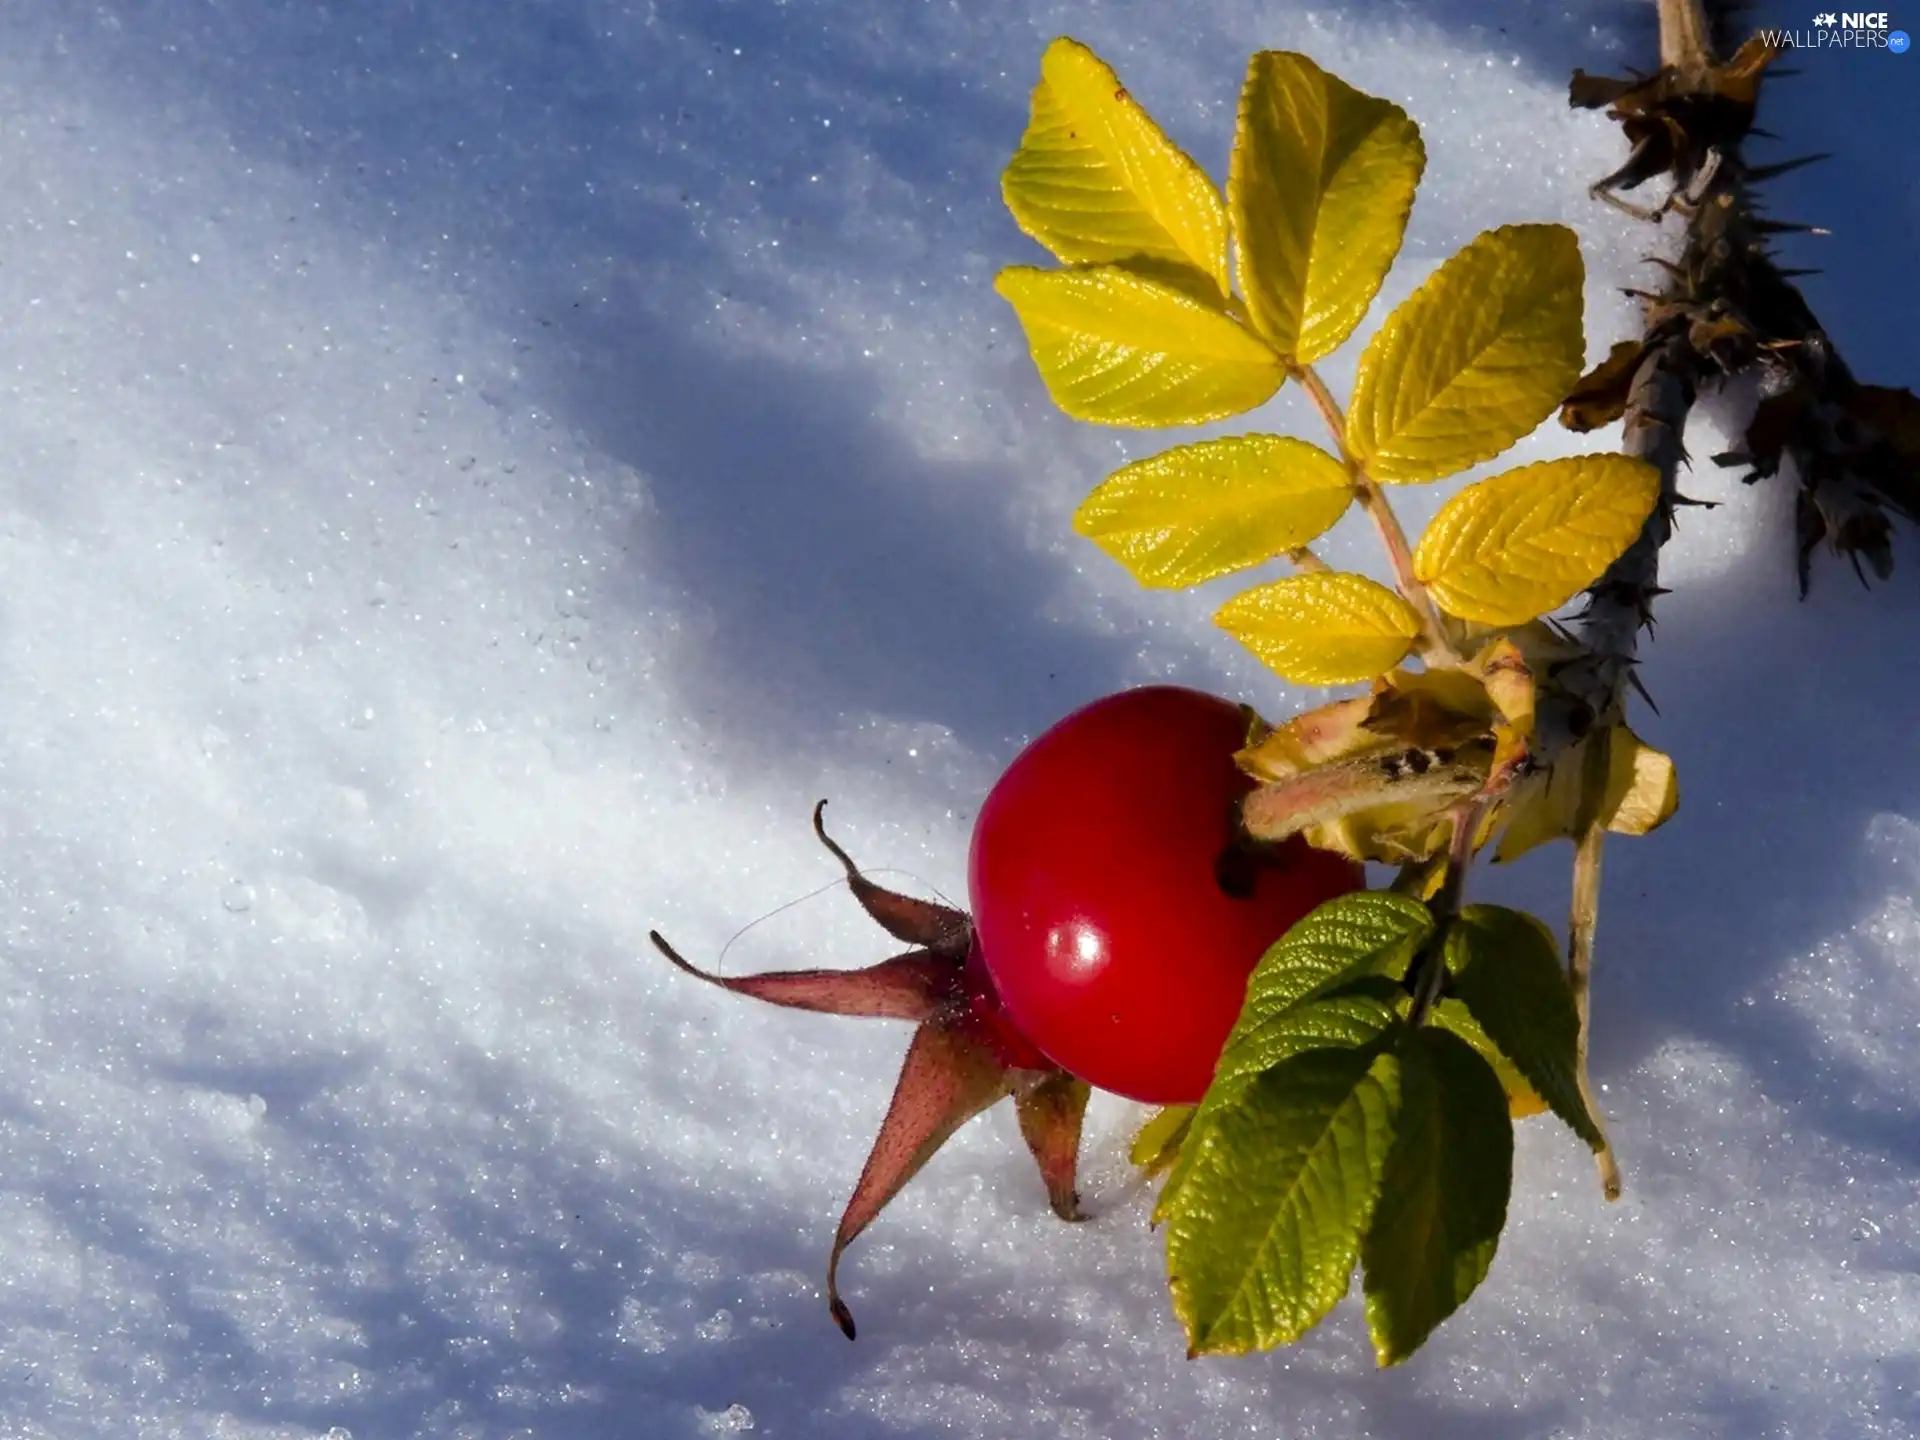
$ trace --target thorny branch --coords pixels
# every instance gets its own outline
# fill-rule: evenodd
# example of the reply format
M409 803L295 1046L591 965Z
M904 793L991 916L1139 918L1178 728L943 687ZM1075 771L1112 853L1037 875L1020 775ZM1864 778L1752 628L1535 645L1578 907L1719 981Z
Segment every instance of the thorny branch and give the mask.
M1862 559L1883 579L1892 568L1889 509L1920 523L1920 403L1907 391L1862 385L1852 377L1767 242L1771 234L1812 228L1762 218L1754 186L1820 156L1750 167L1743 156L1764 72L1781 51L1756 34L1734 48L1729 35L1738 0L1659 0L1661 70L1640 80L1612 80L1575 71L1569 102L1589 109L1607 106L1634 146L1627 163L1593 187L1595 195L1655 223L1670 209L1687 217L1678 259L1655 258L1667 278L1656 292L1640 292L1646 325L1640 341L1624 343L1579 383L1562 412L1563 424L1582 431L1623 418L1625 451L1657 466L1662 496L1640 536L1591 589L1574 631L1583 652L1542 679L1535 760L1551 765L1589 734L1600 739L1587 753L1604 757L1612 728L1623 723L1627 689L1635 687L1639 631L1652 628L1661 549L1671 536L1679 491L1686 419L1699 394L1725 377L1758 374L1761 398L1743 448L1714 458L1723 465L1748 464L1750 483L1791 464L1797 483L1798 572L1804 596L1812 551L1822 539L1859 569ZM1605 818L1583 805L1570 916L1569 975L1580 1013L1580 1080L1585 1091L1589 988ZM1662 175L1672 186L1666 201L1652 211L1625 204L1616 193ZM1598 1157L1609 1199L1619 1194L1618 1172L1607 1150ZM1597 784L1605 767L1588 765L1584 780Z

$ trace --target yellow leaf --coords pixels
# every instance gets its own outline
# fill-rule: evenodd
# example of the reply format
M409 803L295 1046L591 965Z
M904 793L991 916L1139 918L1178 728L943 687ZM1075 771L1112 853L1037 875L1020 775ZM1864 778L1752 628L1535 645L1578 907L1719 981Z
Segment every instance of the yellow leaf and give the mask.
M1470 663L1471 672L1484 684L1488 699L1504 720L1524 734L1531 734L1534 721L1536 698L1534 676L1520 647L1511 639L1501 637L1488 644Z
M1520 781L1505 808L1505 824L1495 856L1496 862L1507 863L1548 842L1572 836L1572 809L1577 800L1579 765L1570 751L1561 764Z
M1382 739L1365 726L1375 703L1371 695L1347 698L1304 713L1250 741L1235 757L1239 768L1256 780L1271 781L1287 779L1325 763L1387 747L1392 741Z
M1341 518L1352 498L1351 478L1339 460L1305 441L1272 435L1250 434L1180 446L1121 468L1095 489L1074 515L1074 528L1124 565L1143 586L1165 588L1189 586L1260 563L1313 540Z
M1664 823L1677 809L1679 798L1676 771L1671 757L1643 743L1631 731L1622 727L1623 735L1615 739L1610 755L1610 774L1607 828L1617 834L1644 835Z
M1175 1105L1162 1108L1146 1121L1137 1133L1129 1149L1129 1162L1151 1176L1158 1174L1174 1163L1189 1132L1196 1108L1191 1105Z
M1330 685L1368 679L1387 671L1408 653L1421 630L1418 616L1402 598L1370 579L1355 574L1332 572L1296 576L1248 590L1221 607L1215 621L1285 678L1300 684Z
M1519 225L1485 232L1451 258L1390 316L1359 361L1347 424L1348 445L1376 481L1400 483L1434 480L1498 455L1555 411L1579 376L1583 360L1583 266L1574 232L1560 225Z
M1118 426L1145 427L1202 424L1251 409L1271 398L1283 379L1282 363L1268 346L1221 309L1203 304L1174 286L1156 282L1119 266L1095 266L1053 271L1014 266L999 272L995 289L1012 304L1024 328L1037 367L1056 405L1073 418Z
M1337 348L1363 319L1398 251L1426 158L1417 127L1398 106L1355 90L1297 53L1262 52L1252 56L1241 98L1228 188L1241 282L1254 325L1283 356L1308 364Z
M1196 163L1171 142L1097 54L1073 39L1062 37L1052 42L1041 59L1041 79L1033 91L1029 125L1001 180L1004 200L1020 227L1063 261L1100 263L1142 256L1192 267L1207 276L1218 296L1228 293L1226 210L1216 187Z
M1561 838L1574 838L1582 822L1582 804L1589 781L1589 761L1594 745L1606 744L1605 765L1596 772L1600 790L1591 797L1597 818L1613 833L1644 835L1666 821L1677 809L1679 798L1676 772L1671 758L1641 741L1633 731L1622 724L1588 737L1564 754L1552 769L1528 777L1517 786L1507 810L1507 822L1495 857L1502 862L1511 861L1542 844Z
M1415 671L1396 669L1374 682L1373 704L1365 729L1390 744L1435 749L1454 749L1487 736L1496 716L1492 701L1481 678L1463 669L1445 668Z
M1558 607L1596 580L1639 534L1660 495L1659 472L1650 463L1624 455L1602 454L1545 461L1508 471L1468 487L1445 504L1421 538L1414 557L1415 574L1443 609L1464 619L1495 625L1524 623Z
M1234 758L1242 771L1262 782L1286 780L1331 763L1413 748L1457 751L1476 743L1491 750L1492 732L1500 714L1485 681L1486 665L1498 663L1503 651L1492 645L1474 663L1474 674L1464 669L1392 670L1375 679L1370 694L1333 702L1257 734Z

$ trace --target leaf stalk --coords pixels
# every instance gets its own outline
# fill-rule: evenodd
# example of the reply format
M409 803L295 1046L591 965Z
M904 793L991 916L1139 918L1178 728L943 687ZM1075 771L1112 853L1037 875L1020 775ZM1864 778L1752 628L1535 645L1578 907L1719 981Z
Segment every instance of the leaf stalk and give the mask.
M1399 593L1413 608L1421 621L1421 655L1429 663L1457 667L1465 662L1449 638L1444 622L1428 591L1416 576L1412 547L1382 488L1367 474L1363 464L1348 450L1343 409L1312 365L1298 364L1289 367L1289 375L1303 387L1329 429L1341 460L1350 475L1356 495L1384 544Z

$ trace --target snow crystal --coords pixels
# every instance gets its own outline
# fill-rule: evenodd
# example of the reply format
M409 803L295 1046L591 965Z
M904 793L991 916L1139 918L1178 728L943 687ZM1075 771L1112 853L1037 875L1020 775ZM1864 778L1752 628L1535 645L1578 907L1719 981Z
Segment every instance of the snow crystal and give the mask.
M768 1011L687 982L648 950L648 927L733 971L884 954L808 830L813 802L875 873L958 899L973 807L1020 740L1100 692L1160 676L1247 696L1277 716L1302 703L1207 623L1218 594L1146 594L1069 532L1070 507L1101 474L1162 441L1071 424L1047 405L991 273L1034 256L996 198L1044 42L1061 31L1085 38L1217 173L1247 51L1293 46L1418 117L1432 158L1390 302L1483 226L1560 219L1583 237L1592 357L1630 330L1652 235L1584 193L1621 155L1614 128L1563 103L1566 74L1649 63L1650 9L1562 5L1146 6L646 3L228 5L15 0L0 21L0 426L0 826L8 840L0 884L0 1429L37 1440L618 1436L1403 1436L1908 1435L1920 1421L1915 1024L1920 1011L1920 787L1909 671L1916 562L1870 595L1828 564L1798 606L1782 503L1706 466L1732 421L1692 436L1695 493L1727 506L1684 514L1646 678L1687 799L1665 832L1609 851L1595 1052L1629 1187L1606 1208L1577 1145L1544 1124L1524 1127L1513 1221L1485 1290L1404 1369L1376 1375L1351 1301L1308 1343L1273 1357L1185 1362L1145 1206L1120 1159L1131 1107L1095 1108L1086 1187L1100 1223L1053 1223L1006 1113L975 1123L849 1254L842 1278L863 1332L849 1347L818 1295L828 1239L900 1058L898 1029ZM1862 151L1836 179L1794 176L1797 211L1834 228L1838 270L1809 291L1864 377L1912 385L1913 294L1894 288L1920 211L1859 137L1914 129L1900 60L1813 56L1769 123L1807 147ZM1556 912L1565 876L1558 854L1488 877L1486 894ZM1500 464L1605 445L1546 430ZM1375 567L1369 535L1346 525L1328 557ZM1257 423L1309 432L1289 391ZM1412 524L1449 491L1409 491Z

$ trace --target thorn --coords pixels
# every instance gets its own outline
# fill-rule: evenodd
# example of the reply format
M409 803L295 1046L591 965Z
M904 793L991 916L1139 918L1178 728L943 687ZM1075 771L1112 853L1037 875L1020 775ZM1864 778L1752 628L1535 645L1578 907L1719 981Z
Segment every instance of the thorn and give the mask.
M1626 673L1629 684L1641 697L1656 716L1661 715L1657 704L1634 669L1629 669Z
M1817 275L1824 273L1823 269L1816 267L1800 267L1798 268L1776 268L1776 273L1779 277L1789 279Z
M1790 78L1795 78L1805 73L1797 68L1789 67L1787 68L1770 68L1765 72L1767 80Z
M1696 499L1675 493L1672 499L1672 505L1679 506L1701 508L1719 508L1721 502Z
M1785 174L1802 167L1831 157L1831 152L1817 152L1787 160L1748 168L1744 177L1750 182L1762 182Z

